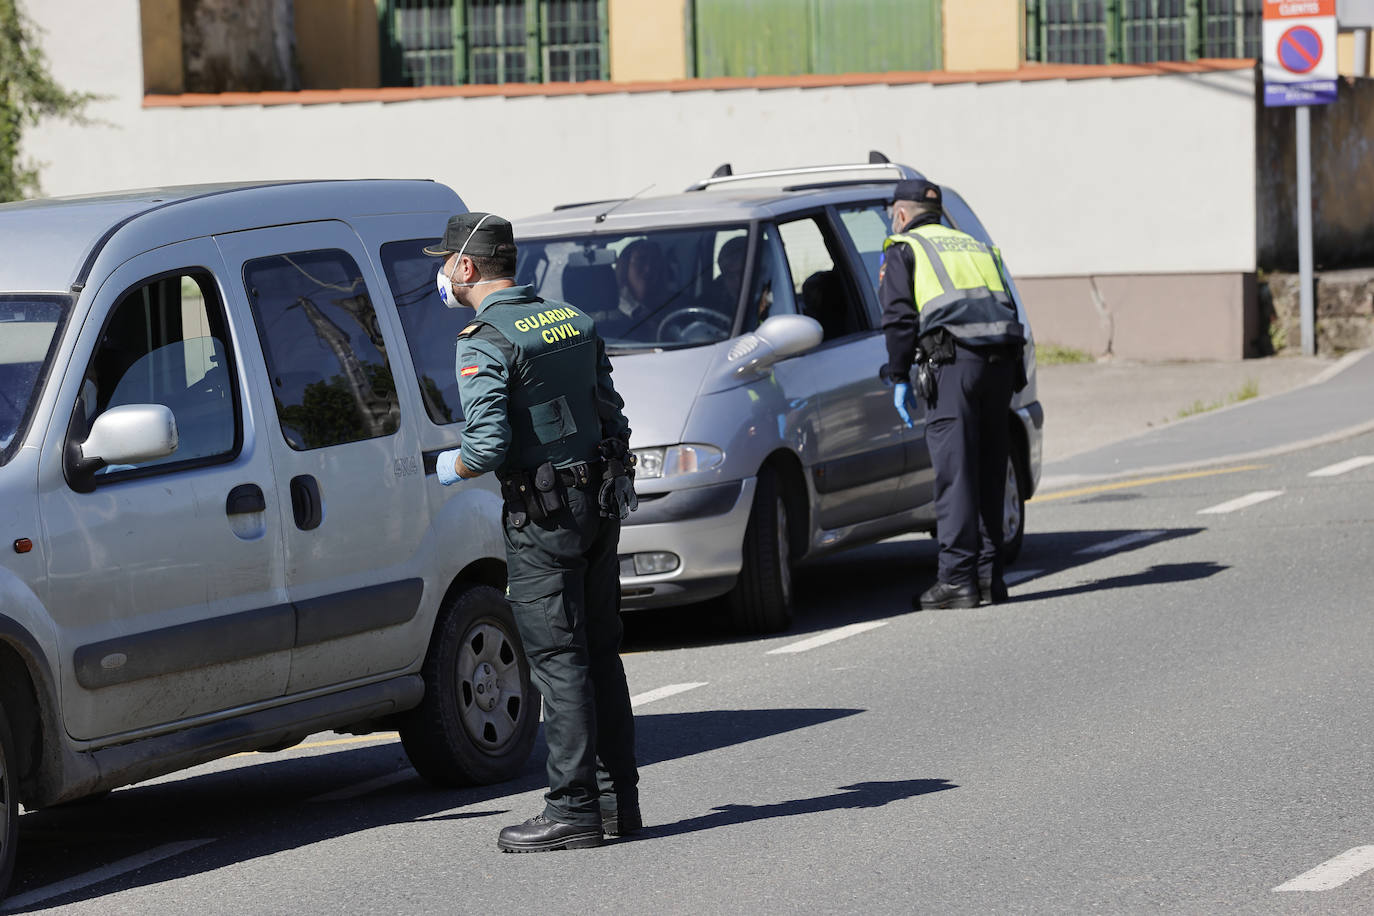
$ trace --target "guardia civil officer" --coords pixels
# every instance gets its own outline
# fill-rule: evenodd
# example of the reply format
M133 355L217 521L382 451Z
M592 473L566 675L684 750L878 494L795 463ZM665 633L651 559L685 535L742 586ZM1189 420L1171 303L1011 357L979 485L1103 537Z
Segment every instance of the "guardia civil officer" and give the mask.
M617 554L620 522L634 505L628 422L610 376L612 369L592 320L572 305L537 297L530 286L515 286L516 247L509 222L487 212L452 216L442 240L425 252L445 259L437 277L441 298L451 307L461 304L476 308L476 317L458 336L456 370L466 424L460 448L440 453L436 471L445 485L494 471L502 486L510 600L535 685L542 696L549 785L544 811L523 823L501 830L497 845L505 852L534 852L599 846L606 834L633 833L640 828L633 718L619 647L622 635Z
M1025 336L1004 280L998 251L942 223L942 195L939 186L922 179L897 182L892 205L892 234L885 242L879 289L888 356L882 375L894 383L894 404L903 422L912 427L911 369L916 365L918 390L927 407L926 438L934 470L938 545L938 582L912 602L923 608L970 608L1007 599L1003 573L1003 512L1008 454L1008 414L1013 393L1025 384L1021 356Z

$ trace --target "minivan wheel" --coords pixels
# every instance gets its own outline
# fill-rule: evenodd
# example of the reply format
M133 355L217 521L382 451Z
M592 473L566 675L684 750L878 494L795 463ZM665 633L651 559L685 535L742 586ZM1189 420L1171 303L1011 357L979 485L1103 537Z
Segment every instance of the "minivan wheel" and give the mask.
M15 865L19 808L15 744L7 715L0 706L0 900L6 895L12 878Z
M758 475L750 516L743 543L742 568L737 584L727 597L732 622L738 631L746 633L766 633L782 631L790 625L792 618L792 577L787 506L776 473L765 467Z
M1004 565L1009 565L1016 560L1021 550L1025 531L1025 502L1020 481L1020 469L1014 457L1009 455L1007 465L1007 475L1004 498L1003 523L1003 547Z
M509 604L495 588L476 584L449 598L441 607L422 672L426 692L420 706L406 714L399 729L402 745L418 773L429 782L447 787L498 782L515 776L528 758L538 725L540 701L530 682L529 671Z

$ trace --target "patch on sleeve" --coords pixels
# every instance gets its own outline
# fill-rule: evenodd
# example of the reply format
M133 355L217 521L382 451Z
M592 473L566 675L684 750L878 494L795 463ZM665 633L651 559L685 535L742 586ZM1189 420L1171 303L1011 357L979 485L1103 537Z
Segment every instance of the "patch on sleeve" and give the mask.
M479 370L478 365L470 365L462 368L459 373L461 377L469 377L477 374Z

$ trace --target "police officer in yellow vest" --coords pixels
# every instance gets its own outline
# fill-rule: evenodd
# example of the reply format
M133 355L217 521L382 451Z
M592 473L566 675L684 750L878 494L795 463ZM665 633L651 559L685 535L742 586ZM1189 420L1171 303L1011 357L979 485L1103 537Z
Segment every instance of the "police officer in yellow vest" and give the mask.
M461 448L440 453L435 468L444 486L494 471L502 485L509 598L535 685L542 696L549 788L542 813L501 831L496 845L504 852L539 852L601 845L605 834L635 833L641 826L633 717L619 648L622 635L617 550L621 521L635 505L628 428L622 400L611 382L611 366L591 318L570 304L538 298L531 287L514 284L517 251L509 222L491 213L467 213L450 218L444 238L425 252L445 258L436 280L445 305L475 307L476 317L458 336L456 369L465 425Z
M998 252L970 236L942 224L942 195L939 186L922 179L897 182L892 205L892 235L885 242L879 289L889 361L881 373L894 384L894 407L909 428L916 409L909 377L915 364L917 390L927 406L926 438L935 474L939 580L913 603L922 608L970 608L1007 599L1002 567L1003 509L1007 472L1010 401L1015 390L1024 384L1021 360L1024 332L1004 280Z

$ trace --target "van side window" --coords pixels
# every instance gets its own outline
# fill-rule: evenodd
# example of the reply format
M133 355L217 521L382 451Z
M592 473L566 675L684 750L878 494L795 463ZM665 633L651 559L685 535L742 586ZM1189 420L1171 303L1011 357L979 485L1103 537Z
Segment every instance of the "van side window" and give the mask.
M390 435L399 429L400 410L385 343L363 276L355 261L342 250L320 250L270 256L246 262L242 271L271 383L278 420L285 440L295 450L306 450Z
M422 249L433 242L433 238L385 243L381 248L382 266L401 320L427 414L436 425L447 425L462 419L455 364L457 335L472 319L475 311L467 307L448 309L441 301L437 292L436 274L445 259L424 254Z
M71 435L83 439L96 417L113 407L140 404L165 404L175 416L179 445L171 455L134 465L114 465L97 472L97 478L116 477L133 470L228 459L237 453L241 438L236 381L225 315L212 277L202 270L189 270L149 280L125 293L112 309L81 385Z

